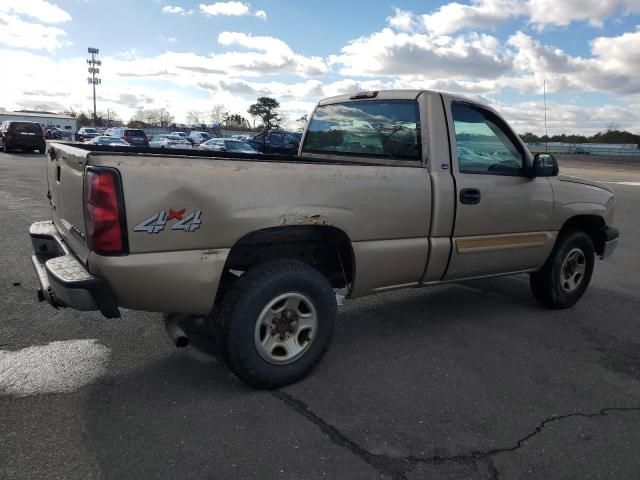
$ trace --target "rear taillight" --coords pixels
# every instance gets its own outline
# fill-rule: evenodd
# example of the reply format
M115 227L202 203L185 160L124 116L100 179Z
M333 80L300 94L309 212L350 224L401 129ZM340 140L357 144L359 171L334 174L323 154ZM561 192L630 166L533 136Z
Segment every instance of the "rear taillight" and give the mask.
M113 255L127 253L126 222L123 207L121 184L119 174L116 169L88 167L85 173L84 182L84 212L87 242L90 249L98 254Z

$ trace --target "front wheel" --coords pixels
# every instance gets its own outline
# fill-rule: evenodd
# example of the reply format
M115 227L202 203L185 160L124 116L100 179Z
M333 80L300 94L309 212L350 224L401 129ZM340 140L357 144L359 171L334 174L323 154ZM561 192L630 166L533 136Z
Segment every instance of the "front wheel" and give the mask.
M289 260L277 260L259 265L244 273L223 299L216 321L217 327L216 336L220 353L237 376L256 388L277 388L294 382L306 376L321 359L329 345L337 312L337 307L333 289L325 277L314 268L301 262Z
M590 283L595 263L595 253L592 240L586 233L579 231L561 233L551 254L542 269L530 275L530 284L532 292L535 298L548 308L561 309L573 306L582 296Z

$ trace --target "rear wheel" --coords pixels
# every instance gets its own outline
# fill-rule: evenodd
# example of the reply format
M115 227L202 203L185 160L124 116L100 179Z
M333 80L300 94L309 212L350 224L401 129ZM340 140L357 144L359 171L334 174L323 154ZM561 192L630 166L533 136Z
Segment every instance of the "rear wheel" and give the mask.
M292 383L306 376L322 358L330 342L337 310L334 292L328 281L320 272L301 262L289 260L277 260L259 265L244 273L227 293L221 304L216 320L216 336L219 352L236 375L256 388L275 388Z
M534 297L547 307L558 309L571 307L580 299L588 287L592 276L595 262L595 253L592 240L587 234L581 231L562 232L549 258L542 269L530 275L530 285Z

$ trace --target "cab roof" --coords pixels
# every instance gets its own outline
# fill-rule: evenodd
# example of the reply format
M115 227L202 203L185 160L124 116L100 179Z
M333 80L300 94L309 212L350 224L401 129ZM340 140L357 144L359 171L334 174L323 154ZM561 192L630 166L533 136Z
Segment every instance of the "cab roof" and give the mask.
M422 93L431 94L441 94L453 101L461 101L481 105L492 110L495 110L482 102L466 97L449 93L431 90L416 90L384 90L352 93L329 97L321 100L317 105L320 106L352 101L367 100L416 100Z

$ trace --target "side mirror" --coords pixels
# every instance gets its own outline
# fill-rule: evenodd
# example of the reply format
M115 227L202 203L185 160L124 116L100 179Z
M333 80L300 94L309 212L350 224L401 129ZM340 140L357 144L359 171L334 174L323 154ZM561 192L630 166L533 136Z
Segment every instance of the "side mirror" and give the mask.
M552 154L544 153L536 153L534 157L532 165L529 172L529 176L532 178L539 177L546 177L557 176L559 173L559 167L556 158Z

